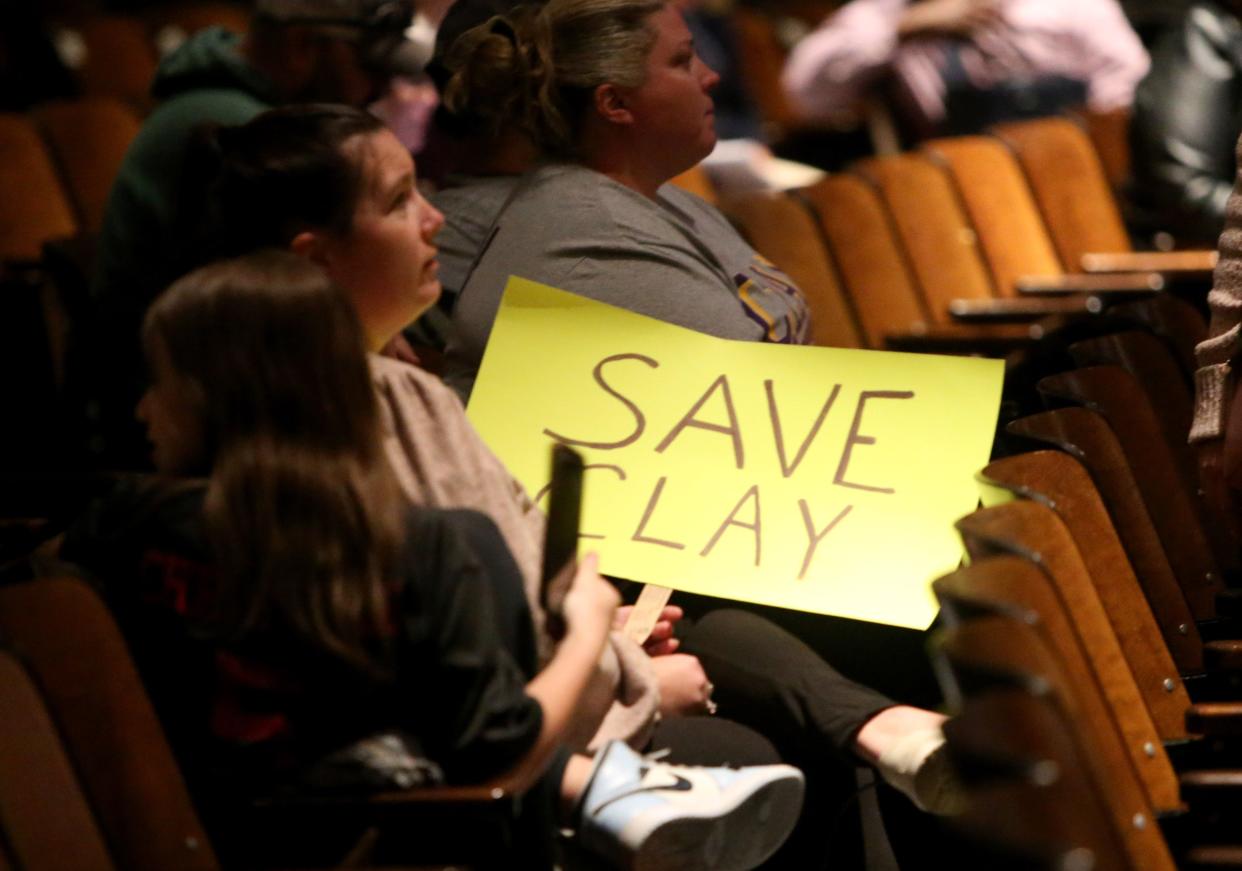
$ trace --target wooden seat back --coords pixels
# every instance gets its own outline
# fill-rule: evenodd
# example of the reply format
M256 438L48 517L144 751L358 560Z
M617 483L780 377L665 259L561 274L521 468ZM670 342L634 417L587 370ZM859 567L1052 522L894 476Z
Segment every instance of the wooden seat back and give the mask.
M868 159L854 164L851 171L870 181L876 188L887 207L898 239L906 253L929 315L938 323L946 322L950 304L954 299L987 299L995 296L995 287L978 243L978 238L946 173L923 155L911 153Z
M1193 416L1194 397L1191 383L1186 378L1169 342L1144 330L1128 330L1078 342L1070 347L1070 353L1078 366L1116 365L1130 373L1154 412L1185 491L1196 506L1217 562L1227 575L1236 576L1242 568L1239 564L1239 543L1224 521L1215 515L1200 486L1197 456L1187 439Z
M1131 154L1129 140L1129 130L1132 112L1128 107L1109 110L1088 110L1077 115L1093 144L1107 178L1114 190L1120 190L1131 177Z
M85 49L78 63L71 67L83 95L112 97L127 103L144 113L152 106L149 90L157 67L157 53L145 22L133 16L97 13L88 15L70 23L65 28Z
M1099 597L1061 520L1047 507L1023 500L983 509L961 519L956 526L974 559L996 554L1015 554L1044 567L1048 594L1041 594L1041 601L1015 599L1037 613L1048 626L1053 648L1081 658L1103 699L1122 739L1122 745L1152 804L1160 810L1179 807L1178 784L1159 733ZM1058 608L1062 618L1054 616Z
M1036 825L1052 825L1043 837L1054 845L1066 840L1086 845L1116 861L1126 858L1132 867L1170 867L1169 849L1152 823L1155 815L1131 771L1111 769L1104 764L1109 754L1099 746L1100 736L1078 727L1082 716L1056 653L1049 648L1037 624L1000 615L970 620L940 633L933 644L933 655L944 665L939 672L964 689L959 716L945 726L951 749L967 770L971 758L977 759L985 779L1008 780L1032 775L1040 780L1069 779L1073 787L1058 798L1092 820L1089 830L1077 831L1082 821L1061 819L1068 807L1045 809ZM1049 742L1062 742L1075 749L1071 765L1066 750L1049 755ZM1059 763L1054 769L1041 771L1038 764L1042 759ZM1005 698L1026 700L997 708L994 701ZM1010 708L1023 715L1015 720L1005 714ZM1064 729L1065 722L1076 724L1073 730ZM979 682L980 674L992 677Z
M853 348L864 347L863 334L849 305L813 217L805 206L784 193L763 191L727 197L720 202L721 210L739 226L744 236L757 251L787 274L802 291L810 307L813 329L813 343L822 346Z
M9 260L35 261L39 258L43 242L73 235L79 230L69 201L56 174L54 166L34 126L27 117L16 114L0 114L0 261Z
M1176 599L1171 589L1179 591L1193 619L1200 619L1196 607L1177 577L1162 546L1137 483L1115 434L1098 413L1085 408L1067 407L1023 417L1006 425L1007 432L1033 442L1050 445L1071 455L1087 469L1103 501L1137 577L1152 602L1160 598L1172 604Z
M947 322L947 311L931 312L925 305L884 204L873 186L860 177L843 174L825 178L801 192L813 209L854 308L858 312L868 348L884 348L884 336L916 331L928 322Z
M1164 436L1158 417L1132 375L1118 366L1093 366L1045 377L1037 386L1040 394L1058 401L1078 403L1099 413L1117 437L1164 550L1194 612L1200 620L1215 616L1215 595L1224 588L1222 573L1204 526L1200 500L1189 491Z
M115 622L98 596L81 581L66 578L34 581L0 589L0 636L24 657L43 690L45 701L61 732L84 789L119 866L136 871L160 871L172 868L211 871L219 868L160 725Z
M1104 863L1093 866L1171 869L1169 850L1154 823L1155 814L1129 768L1108 767L1108 752L1100 742L1109 740L1082 727L1082 715L1058 657L1050 650L1037 625L999 615L967 621L936 636L933 655L945 665L939 671L952 681L969 683L978 672L1004 673L1008 681L967 691L958 715L944 727L954 757L968 773L971 760L977 760L985 784L1031 778L1037 782L1062 785L1051 805L1032 804L1030 794L1023 803L1027 811L978 806L1009 796L984 793L972 801L965 823L973 816L997 832L1033 824L1041 827L1040 840L1049 845L1087 847ZM1005 824L1005 817L1014 813L1035 816L1035 820ZM1074 729L1065 729L1062 723L1074 723Z
M1013 154L997 139L985 136L965 136L930 140L923 145L923 151L946 168L959 192L1000 296L1015 296L1017 280L1023 277L1057 277L1064 272L1028 184Z
M1161 652L1166 649L1174 667L1182 674L1197 674L1203 671L1203 641L1181 590L1169 572L1154 579L1161 582L1145 588L1134 571L1098 490L1080 461L1061 451L1041 450L1018 454L993 461L978 474L981 481L1051 507L1066 525L1108 612L1119 638L1127 639L1125 651L1133 669L1144 665L1156 667L1156 683L1162 683L1170 665ZM1183 689L1157 697L1157 705L1175 717L1183 716L1186 697Z
M75 208L79 226L84 232L97 232L101 226L112 184L126 152L141 125L138 115L126 104L113 98L94 97L43 104L32 111L32 116L42 135Z
M1052 116L1013 122L997 126L992 132L1014 152L1024 172L1063 267L1068 272L1081 272L1083 254L1095 252L1129 252L1131 243L1113 192L1094 146L1085 130L1068 117Z
M1082 866L1098 871L1121 871L1144 866L1134 863L1117 837L1109 812L1084 767L1089 756L1077 749L1075 740L1053 712L1052 701L1016 690L986 694L967 701L960 715L945 726L948 748L960 766L991 772L967 789L968 808L951 823L985 851L980 867L1050 871ZM1171 860L1166 864L1146 863L1147 867L1173 869Z
M0 650L0 771L0 868L6 867L5 856L9 856L12 866L27 871L58 871L71 868L83 871L110 871L115 867L108 853L107 847L36 683L18 659L10 651Z
M1203 315L1190 303L1171 294L1161 293L1142 299L1116 305L1109 309L1110 314L1142 324L1153 333L1169 343L1188 382L1192 383L1197 364L1194 351L1197 344L1207 337L1207 322Z

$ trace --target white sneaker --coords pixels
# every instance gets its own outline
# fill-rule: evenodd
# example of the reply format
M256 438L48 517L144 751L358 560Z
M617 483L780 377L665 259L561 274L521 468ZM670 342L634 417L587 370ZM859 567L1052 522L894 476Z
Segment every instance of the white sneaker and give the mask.
M783 764L739 768L675 766L641 756L619 741L612 741L599 752L581 804L577 836L584 847L631 871L742 871L753 868L774 853L790 833L800 813L805 782L800 770Z

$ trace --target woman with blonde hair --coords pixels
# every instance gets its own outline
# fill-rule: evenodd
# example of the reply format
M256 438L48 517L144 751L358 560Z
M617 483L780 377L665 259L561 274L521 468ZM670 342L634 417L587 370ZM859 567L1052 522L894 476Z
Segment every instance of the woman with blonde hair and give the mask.
M541 161L518 180L476 179L470 187L447 190L435 200L448 212L454 250L461 259L473 255L457 300L445 374L462 396L469 394L508 276L517 275L689 328L729 339L786 343L809 343L811 322L804 297L788 276L753 250L715 208L666 182L708 156L716 142L712 90L719 78L696 54L692 36L675 4L653 0L552 0L538 7L522 7L465 32L441 51L444 113L475 136L498 141L516 155L524 145ZM487 225L485 234L467 228L470 239L462 239L457 229Z

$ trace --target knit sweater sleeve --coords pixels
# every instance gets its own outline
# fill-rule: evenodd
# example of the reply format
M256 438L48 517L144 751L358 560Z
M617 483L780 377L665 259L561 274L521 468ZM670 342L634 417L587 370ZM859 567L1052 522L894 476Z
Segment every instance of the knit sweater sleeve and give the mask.
M1211 315L1208 337L1196 347L1198 369L1195 374L1196 398L1195 415L1190 434L1190 442L1196 442L1222 437L1227 419L1231 362L1242 348L1242 185L1236 184L1226 207L1226 225L1219 242L1220 259L1214 273L1213 286L1208 298Z

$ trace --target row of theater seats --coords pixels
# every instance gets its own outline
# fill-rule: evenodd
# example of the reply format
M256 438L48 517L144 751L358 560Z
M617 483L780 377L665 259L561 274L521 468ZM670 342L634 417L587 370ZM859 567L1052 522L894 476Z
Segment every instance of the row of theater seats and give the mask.
M121 101L106 96L47 102L25 113L0 113L0 262L39 261L46 242L99 231L111 185L123 156L141 124L139 114Z
M0 113L0 391L8 419L21 422L0 432L0 517L28 516L32 488L15 482L29 475L44 476L52 468L69 475L89 461L89 442L83 422L85 403L71 400L66 373L72 331L90 324L92 318L89 291L92 252L116 171L141 122L134 109L114 98L89 97L48 102L23 113ZM0 527L0 564L8 555L8 526ZM57 497L35 484L35 501L53 503Z
M246 4L224 0L189 0L152 5L140 15L126 15L101 12L84 12L65 16L48 24L50 34L62 62L68 69L83 95L109 97L120 100L140 111L150 110L152 103L149 89L159 59L176 47L189 35L206 26L219 25L243 34L249 26L250 12Z
M856 347L916 347L919 332L939 342L941 329L973 318L1039 311L1049 292L1063 294L1058 323L1064 353L1045 358L1028 383L1034 394L1006 422L995 461L979 474L995 501L957 524L972 563L935 583L944 621L934 654L956 717L947 732L972 801L959 823L1004 867L1158 869L1242 866L1238 829L1242 775L1242 623L1238 623L1238 543L1227 523L1210 510L1199 487L1194 454L1186 442L1192 408L1193 345L1206 333L1202 313L1173 290L1201 304L1213 252L1133 253L1109 185L1084 133L1062 118L1001 127L991 136L929 142L916 153L871 159L794 195L750 195L721 202L763 253L786 265L809 290L819 316L836 319L819 338ZM956 325L963 349L997 350L972 326ZM1054 336L1043 327L1025 340L1045 349Z
M1231 527L1208 507L1187 438L1192 414L1194 346L1207 332L1201 306L1216 252L1135 253L1130 247L1113 189L1087 134L1071 120L1054 118L1005 125L988 136L931 141L912 153L868 159L803 191L721 198L720 204L761 252L786 267L808 293L820 323L819 341L852 347L947 350L1010 355L1001 431L992 463L979 474L990 504L957 523L971 564L935 582L945 628L936 637L932 653L955 719L946 731L971 800L959 823L997 867L1139 869L1242 867L1242 792L1242 634L1238 542ZM712 196L707 177L690 175L682 183ZM1021 326L973 323L1020 316L1029 319ZM1013 349L1038 359L1025 373Z
M994 135L932 140L910 153L866 159L810 187L788 193L758 193L720 198L718 203L762 254L782 266L808 294L818 323L816 341L841 347L931 349L1030 341L1030 330L966 325L978 321L1027 321L1044 316L1098 311L1113 301L1150 295L1188 282L1206 282L1216 259L1213 251L1133 252L1113 191L1089 138L1072 120L1057 117L1014 123L994 130Z
M1202 513L1159 424L1168 412L1149 382L1119 364L1089 365L1041 382L1050 410L1011 423L1009 429L1038 449L994 461L979 476L1010 500L979 510L957 524L973 563L935 582L945 626L934 647L946 694L958 716L945 731L972 798L960 824L1015 866L1149 869L1242 867L1237 786L1242 782L1242 682L1238 681L1242 640L1231 570L1216 562ZM1146 342L1123 353L1176 368L1174 357L1150 335L1118 336L1079 349L1086 363L1108 358L1134 337Z

